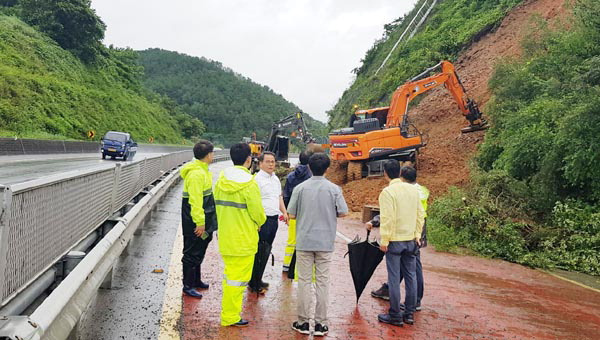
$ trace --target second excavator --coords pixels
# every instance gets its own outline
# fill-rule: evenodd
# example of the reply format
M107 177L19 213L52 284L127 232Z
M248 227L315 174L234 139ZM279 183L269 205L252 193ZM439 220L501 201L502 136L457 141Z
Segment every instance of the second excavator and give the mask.
M467 97L465 89L460 80L452 63L448 61L443 61L435 66L428 69L397 88L392 97L390 106L357 111L351 116L350 127L333 131L329 137L330 154L333 159L339 161L348 161L348 181L354 180L371 175L381 175L383 171L383 162L388 159L395 159L416 163L419 149L426 145L423 135L408 120L408 107L410 102L419 95L442 85L446 87L456 102L459 109L469 123L461 132L466 133L486 129L487 123L475 102ZM439 73L430 76L432 72L442 69Z

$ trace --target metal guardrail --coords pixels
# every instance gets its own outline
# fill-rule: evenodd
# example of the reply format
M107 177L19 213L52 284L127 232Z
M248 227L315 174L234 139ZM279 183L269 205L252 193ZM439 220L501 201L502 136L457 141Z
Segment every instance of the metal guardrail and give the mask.
M41 179L9 186L0 186L0 307L5 305L20 292L63 257L71 248L91 233L137 195L143 189L158 179L165 173L192 159L192 151L183 151L140 160L124 164L118 163L88 171L79 171L46 177Z
M31 247L42 243L44 251L49 253L38 255L40 249L32 248L16 255L33 258L42 262L33 269L29 273L45 266L50 267L59 258L82 239L87 230L94 230L94 223L107 218L125 204L144 188L160 179L139 201L86 256L30 316L0 316L0 339L66 339L86 309L102 281L112 274L112 267L138 227L142 225L148 214L179 177L178 166L191 159L191 150L142 160L125 165L63 175L9 187L0 186L0 245L6 245L7 235L25 235L18 232L10 232L21 215L32 222L40 222L42 218L33 219L26 215L38 215L55 217L42 223L30 226L34 231L29 234L43 233L42 237L26 240ZM0 256L2 278L6 279L8 264L15 262L23 265L28 258L8 259L7 255L16 248L3 247ZM18 284L8 285L3 284L1 293L13 298L24 286L14 289ZM229 160L228 150L215 152L214 162ZM35 203L49 204L50 208L36 209ZM111 190L103 189L102 180L107 178L113 181L103 185ZM27 276L23 275L14 282L27 281ZM76 198L64 200L67 194L73 194ZM61 232L65 226L71 234ZM35 275L27 282L34 282ZM49 273L43 270L38 275ZM6 288L14 287L12 292ZM26 207L35 210L29 212ZM71 218L78 219L74 223Z
M0 156L28 155L43 154L65 154L88 153L100 153L100 142L96 141L74 141L52 140L23 139L19 138L0 138ZM180 151L191 150L192 146L177 146L150 144L142 144L138 144L138 152L159 153L170 153Z
M96 153L100 151L100 144L97 142L75 141L49 140L21 139L22 138L0 138L0 155L14 155L37 154L87 153Z

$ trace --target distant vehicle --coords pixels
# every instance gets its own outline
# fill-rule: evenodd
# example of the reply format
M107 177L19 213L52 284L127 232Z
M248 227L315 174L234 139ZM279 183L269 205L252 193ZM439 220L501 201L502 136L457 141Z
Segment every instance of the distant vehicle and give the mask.
M101 140L101 145L102 159L106 159L106 156L110 156L113 160L117 157L121 158L125 161L132 160L136 153L138 144L132 140L130 133L112 131L108 131Z

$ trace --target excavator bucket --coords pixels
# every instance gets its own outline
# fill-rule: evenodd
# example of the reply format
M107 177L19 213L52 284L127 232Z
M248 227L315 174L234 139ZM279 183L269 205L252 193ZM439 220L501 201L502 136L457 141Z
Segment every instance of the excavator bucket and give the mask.
M463 133L468 133L483 130L487 129L489 127L486 121L484 120L482 120L480 124L472 124L467 127L461 129L462 134Z

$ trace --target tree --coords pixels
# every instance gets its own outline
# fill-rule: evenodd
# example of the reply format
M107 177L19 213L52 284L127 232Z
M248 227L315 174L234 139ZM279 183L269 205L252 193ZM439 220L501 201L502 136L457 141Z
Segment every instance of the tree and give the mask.
M91 7L91 0L20 0L21 10L21 15L23 20L47 34L63 48L69 50L85 62L91 62L97 57L102 48L101 40L103 39L106 26Z
M18 2L18 0L0 0L0 6L10 7L15 6Z

